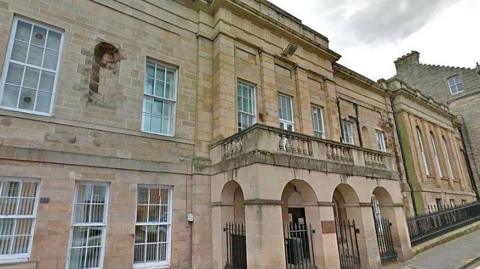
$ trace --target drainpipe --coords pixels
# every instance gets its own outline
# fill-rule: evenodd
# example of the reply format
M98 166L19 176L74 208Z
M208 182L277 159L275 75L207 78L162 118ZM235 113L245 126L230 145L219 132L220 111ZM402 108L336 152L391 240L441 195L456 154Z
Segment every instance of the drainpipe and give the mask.
M412 203L413 208L415 216L418 216L417 208L415 199L414 195L414 191L410 182L407 168L403 157L404 151L403 145L400 140L401 138L399 130L397 126L398 126L398 121L396 115L395 110L393 106L394 102L394 97L392 96L391 95L390 99L392 107L392 111L395 124L395 128L399 142L402 158L402 164L405 172L406 180L407 183L410 189L410 192Z
M353 106L355 111L356 116L355 119L357 130L360 146L363 147L363 141L361 132L360 128L359 117L358 104L354 103L353 102Z
M340 142L344 141L343 140L344 135L344 131L342 125L342 119L340 105L340 100L337 96L336 101L337 109L338 113L340 129L341 133L340 134Z

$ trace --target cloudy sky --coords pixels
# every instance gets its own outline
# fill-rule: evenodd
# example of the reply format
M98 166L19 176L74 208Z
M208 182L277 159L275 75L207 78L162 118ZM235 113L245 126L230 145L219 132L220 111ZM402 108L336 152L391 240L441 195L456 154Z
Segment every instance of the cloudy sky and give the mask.
M340 63L375 80L382 78L389 78L395 74L394 60L412 50L420 51L420 61L424 63L470 67L475 67L475 63L480 61L480 0L295 0L269 0L278 6L302 20L305 24L325 35L329 38L331 48L342 55Z

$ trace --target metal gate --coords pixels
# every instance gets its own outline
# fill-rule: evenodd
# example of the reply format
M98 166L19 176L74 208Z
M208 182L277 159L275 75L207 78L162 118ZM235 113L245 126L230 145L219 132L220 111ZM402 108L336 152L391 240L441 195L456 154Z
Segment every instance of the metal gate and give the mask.
M226 236L226 242L227 252L226 250L227 257L226 262L225 269L247 269L246 242L245 229L243 224L231 223L227 223L224 229Z
M376 232L380 256L382 264L392 261L396 261L397 257L397 254L394 248L393 240L391 232L391 227L392 225L387 218L378 218L374 216Z
M316 231L312 229L311 225L305 224L287 224L284 228L285 249L286 257L286 269L316 269L315 258L313 248L313 234Z
M336 230L338 250L339 251L340 265L341 269L357 269L361 268L359 252L358 246L357 233L359 233L359 229L356 228L355 221L350 222L349 220L336 220Z

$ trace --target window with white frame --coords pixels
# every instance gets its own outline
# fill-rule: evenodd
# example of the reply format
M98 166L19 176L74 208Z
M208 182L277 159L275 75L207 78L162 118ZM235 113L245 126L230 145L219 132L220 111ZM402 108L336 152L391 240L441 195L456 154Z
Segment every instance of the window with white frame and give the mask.
M37 114L50 115L52 110L52 106L56 83L63 39L63 33L57 29L38 23L15 17L7 50L7 55L3 70L0 88L0 106L4 108Z
M176 68L152 61L148 61L146 65L144 96L144 100L142 116L142 131L170 136L174 136L175 124L176 100L177 72Z
M342 120L342 127L343 135L342 142L348 144L354 144L353 131L353 123L347 120Z
M422 163L423 163L426 175L430 175L430 171L428 167L425 150L423 142L422 133L419 128L420 127L416 127L417 138L419 145L420 152Z
M279 94L278 97L278 112L280 124L280 128L284 129L285 130L294 131L293 109L292 98L292 97L285 95Z
M445 137L446 136L442 136L442 138L444 149L445 158L447 163L447 167L448 173L450 178L453 178L453 170L450 159L449 148L448 143Z
M455 75L447 79L449 89L452 95L463 91L463 88L461 79L459 75Z
M237 83L237 96L238 126L238 130L240 131L245 129L255 124L256 120L256 95L255 86L249 83L239 80Z
M325 138L324 120L323 117L323 108L319 106L313 105L312 106L312 121L313 125L314 133L315 136L321 138Z
M162 186L139 186L137 194L137 211L135 229L134 254L134 267L139 268L155 266L168 266L170 262L171 234L171 198L171 188Z
M385 137L384 132L379 130L376 130L376 137L378 150L383 151L381 152L386 152L386 148Z
M73 209L73 220L70 238L70 244L68 258L68 269L90 269L103 267L104 249L106 235L106 231L108 204L108 185L105 183L96 183L82 182L76 184Z
M31 251L31 247L33 239L34 228L38 204L39 186L38 182L34 181L11 179L0 179L0 262L7 261L23 260L28 259Z
M443 177L444 175L439 158L437 149L434 136L432 132L430 132L430 139L434 158L437 169L440 177Z

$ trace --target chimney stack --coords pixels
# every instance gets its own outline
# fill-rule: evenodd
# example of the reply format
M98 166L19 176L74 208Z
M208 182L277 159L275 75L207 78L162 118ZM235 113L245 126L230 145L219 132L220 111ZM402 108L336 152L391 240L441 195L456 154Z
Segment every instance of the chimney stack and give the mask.
M397 70L402 66L407 66L416 65L420 64L419 60L420 54L419 52L412 50L411 52L399 58L394 62Z

